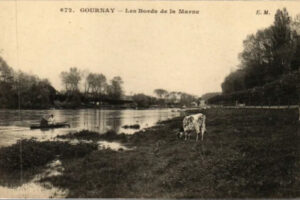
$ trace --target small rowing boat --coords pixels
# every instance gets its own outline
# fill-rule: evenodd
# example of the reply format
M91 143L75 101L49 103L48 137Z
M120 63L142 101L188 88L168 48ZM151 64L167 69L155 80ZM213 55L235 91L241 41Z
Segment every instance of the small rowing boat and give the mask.
M56 123L52 124L44 125L43 126L39 124L34 124L30 125L30 129L50 129L57 128L70 127L70 124L66 122L59 122L61 123Z

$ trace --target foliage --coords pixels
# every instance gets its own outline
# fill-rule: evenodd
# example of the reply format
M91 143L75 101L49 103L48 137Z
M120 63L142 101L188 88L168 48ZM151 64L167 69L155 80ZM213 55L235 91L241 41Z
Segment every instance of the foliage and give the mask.
M241 62L237 70L231 73L227 76L222 84L223 95L215 96L208 101L214 104L227 104L231 105L236 102L245 103L248 105L277 105L298 104L300 99L299 94L300 81L299 78L300 75L298 71L300 66L300 38L299 32L300 28L299 17L292 20L285 8L277 11L274 18L274 23L269 27L259 31L254 35L249 35L243 43L244 47L243 52L239 55Z
M85 93L91 93L94 97L100 96L106 93L107 85L106 81L106 77L102 74L91 73L86 77L87 87Z
M114 99L119 99L123 96L124 92L122 87L123 81L121 77L117 76L115 77L113 77L112 81L111 79L111 83L112 84L108 85L108 97Z
M30 75L20 71L16 73L12 68L8 66L6 62L0 57L0 108L18 108L20 105L20 108L47 108L53 105L53 102L56 94L56 90L52 87L50 82L46 79L41 79L33 75Z
M167 94L168 96L168 91L164 89L155 89L154 92L158 97L159 98L166 98Z
M84 77L84 73L76 68L70 68L69 72L65 72L65 71L61 73L61 77L62 81L65 86L65 92L61 95L60 99L64 99L64 102L59 105L68 108L72 108L81 107L84 103L99 102L107 101L107 102L119 100L123 97L124 93L122 86L123 82L121 77L117 76L112 79L109 84L104 74L99 73L88 73L85 78L84 86L84 90L82 93L80 90L80 85L81 81Z
M201 100L202 99L206 101L211 98L213 97L222 94L219 92L213 92L209 93L206 93L201 96Z
M243 43L244 45L244 50L239 56L241 62L237 71L233 72L226 77L222 85L223 93L227 94L233 92L244 90L259 86L263 86L265 84L279 79L283 74L287 74L294 70L298 69L299 59L296 54L299 54L299 40L296 32L292 28L292 21L286 9L276 11L274 22L270 27L260 30L254 35L249 35Z
M231 105L235 105L236 102L240 103L244 103L247 105L295 105L299 104L300 96L300 72L299 71L284 75L279 79L275 81L267 83L263 86L259 87L255 87L251 89L238 91L231 93L218 95L213 97L208 100L208 103L212 104Z
M157 104L158 100L154 97L149 96L144 94L136 94L132 96L132 100L136 103L138 107L143 108L148 108L153 105Z
M82 75L80 71L75 67L73 67L69 69L69 72L65 71L61 72L61 76L62 82L65 86L65 89L67 93L72 93L79 90L79 84L82 78Z

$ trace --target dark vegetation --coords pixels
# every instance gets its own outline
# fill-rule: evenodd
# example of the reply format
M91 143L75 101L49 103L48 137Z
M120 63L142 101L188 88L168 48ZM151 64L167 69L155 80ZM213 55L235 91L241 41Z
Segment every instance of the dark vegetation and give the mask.
M210 109L202 111L207 115L207 128L208 132L204 137L204 142L195 142L195 137L189 141L179 140L175 137L182 125L182 116L160 123L156 126L126 137L126 143L136 147L132 150L126 151L99 150L95 151L93 147L88 147L89 150L79 156L73 156L73 151L68 150L74 146L66 145L64 151L70 152L65 155L66 159L62 159L62 164L65 169L62 175L45 178L41 181L49 181L56 186L69 190L68 197L149 197L172 198L217 198L246 197L253 198L266 197L270 198L299 197L300 175L300 159L298 114L296 110L242 109ZM39 165L47 161L48 150L52 151L49 157L58 153L64 154L60 151L53 150L52 143L34 142L32 146L38 146L39 151L34 151L34 155L29 156L33 150L24 147L24 155L36 160L36 155L45 154L46 158L35 163ZM0 151L6 155L1 158L1 168L7 164L6 160L13 158L18 160L19 150L18 145ZM104 138L98 134L86 131L67 135L68 138L99 140ZM115 136L105 136L105 139L119 140L118 136L111 134ZM13 153L8 152L8 149L14 149ZM19 164L13 165L17 169Z
M140 129L140 125L138 124L135 124L131 125L126 125L122 126L122 128L129 129Z
M28 74L21 72L15 72L0 56L0 108L19 108L19 104L21 108L46 108L53 104L54 98L55 98L56 90L51 86L50 82L46 79L41 79L36 76Z
M117 132L112 131L108 131L104 134L99 134L101 133L85 130L84 130L77 132L73 133L69 133L65 135L58 135L57 138L65 139L69 139L88 140L96 141L100 140L115 141L120 141L125 142L127 141L127 137L124 133L120 134L115 133Z
M97 149L97 146L92 144L80 143L76 145L73 145L66 142L55 141L55 142L49 141L39 142L32 139L30 140L21 140L12 146L6 147L0 149L0 169L3 170L13 172L19 171L21 166L23 170L29 169L38 166L44 165L57 157L63 159L80 157L84 156L92 151Z
M277 105L298 104L300 99L300 72L300 25L299 16L293 20L289 15L286 9L276 11L274 22L270 27L260 30L255 34L250 35L243 41L244 49L240 56L240 64L237 70L231 73L227 76L222 84L222 88L223 94L212 98L208 101L213 104L227 104L231 105L237 102L249 105Z
M221 94L221 92L209 92L211 93L206 93L201 96L201 100L202 99L206 101L209 99L213 97Z
M73 145L66 142L57 142L49 141L41 142L31 139L29 140L20 140L15 144L8 147L4 147L0 149L0 185L6 185L17 186L24 183L29 181L38 173L42 171L44 166L55 159L60 159L65 160L79 158L84 156L97 149L97 145L95 144L80 143L76 145ZM22 175L22 180L19 179Z
M209 104L229 105L233 105L237 102L241 103L245 103L247 105L295 105L299 104L300 98L300 72L292 72L294 73L283 75L279 80L267 83L263 86L250 89L246 90L243 90L231 93L219 95L213 97L208 100Z
M231 93L219 95L213 97L208 100L209 104L229 105L233 105L237 102L241 103L245 103L247 105L295 105L299 104L300 100L300 72L292 72L294 73L283 75L279 80L267 83L263 86L250 89L246 90L243 90Z

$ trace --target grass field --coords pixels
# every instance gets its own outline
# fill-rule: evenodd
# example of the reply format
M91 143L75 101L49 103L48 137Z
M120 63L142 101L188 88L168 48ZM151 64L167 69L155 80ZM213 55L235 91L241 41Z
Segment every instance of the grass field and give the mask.
M211 109L203 111L207 117L207 128L208 132L204 137L204 141L195 142L195 137L188 141L180 140L175 137L182 125L182 116L160 123L156 126L129 136L117 136L111 133L101 136L96 133L84 132L68 135L63 138L87 139L83 135L94 141L106 139L119 141L128 146L135 147L128 151L96 150L92 143L76 148L57 143L53 147L49 144L43 145L39 142L32 143L30 152L35 152L32 156L38 152L32 149L46 147L59 156L65 169L62 175L45 178L41 181L50 181L53 185L69 190L68 197L131 197L190 198L269 197L275 198L284 197L300 197L300 150L299 146L300 138L299 124L297 120L298 114L293 110L232 109ZM0 169L10 169L2 159L9 159L16 151L13 146L0 151ZM64 145L68 149L72 148L81 149L84 153L76 153L80 156L70 156L67 150L56 146ZM40 167L44 162L37 163ZM50 155L46 158L52 159ZM14 166L19 166L16 162Z

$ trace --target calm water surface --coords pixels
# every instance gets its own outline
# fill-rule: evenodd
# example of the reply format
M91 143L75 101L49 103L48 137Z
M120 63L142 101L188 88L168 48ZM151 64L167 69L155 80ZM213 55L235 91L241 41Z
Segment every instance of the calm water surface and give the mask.
M89 109L82 109L78 110L20 110L22 111L14 110L0 110L0 147L10 145L14 143L19 139L28 139L34 137L41 141L46 140L53 139L58 135L74 132L79 130L86 129L99 132L100 133L104 133L109 130L113 130L119 133L133 134L136 130L122 128L122 126L127 125L139 124L142 129L155 125L159 121L169 119L180 115L180 113L171 109L134 110L111 110ZM62 122L67 121L72 126L69 128L64 128L45 130L30 130L29 126L32 124L39 123L40 118L46 114L53 114L56 122Z

